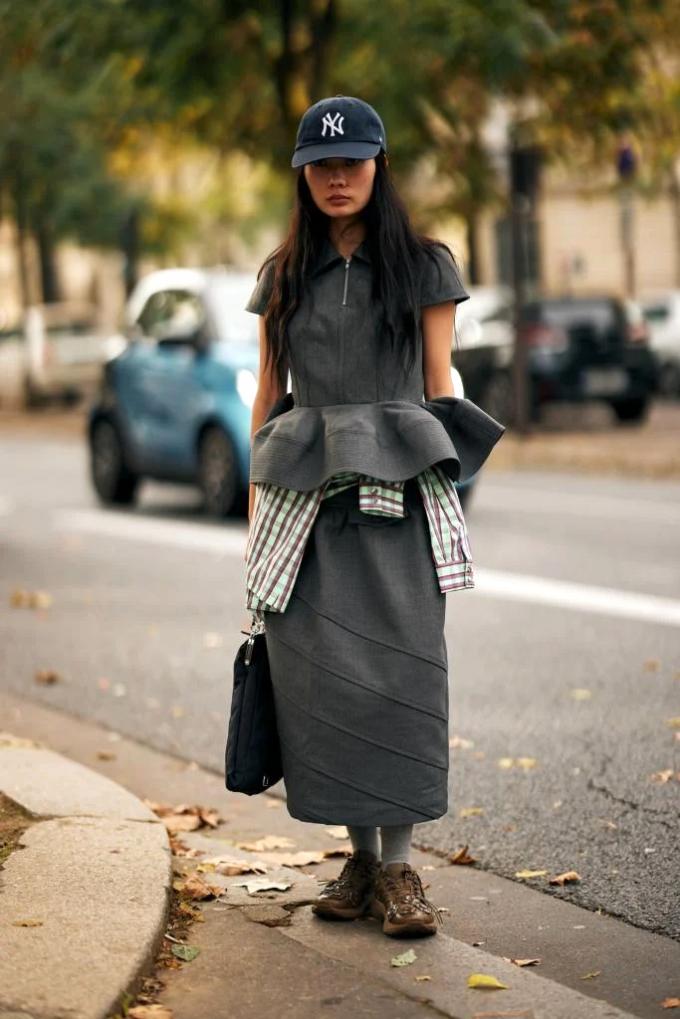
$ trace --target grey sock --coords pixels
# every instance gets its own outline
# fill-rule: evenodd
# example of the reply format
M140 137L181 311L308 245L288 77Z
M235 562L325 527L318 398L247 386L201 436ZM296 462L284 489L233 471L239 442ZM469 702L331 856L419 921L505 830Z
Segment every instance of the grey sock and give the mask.
M381 826L382 862L383 867L391 863L403 862L410 863L411 840L413 831L413 824L394 826Z
M377 827L371 826L349 826L348 824L347 829L352 845L353 851L362 850L372 853L379 860L379 851L378 832Z

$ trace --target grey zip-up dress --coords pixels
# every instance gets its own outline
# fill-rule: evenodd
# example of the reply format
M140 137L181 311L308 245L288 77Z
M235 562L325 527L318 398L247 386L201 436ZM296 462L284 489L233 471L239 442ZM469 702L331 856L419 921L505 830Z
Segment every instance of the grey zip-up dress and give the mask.
M372 265L365 241L345 260L327 239L312 269L300 307L289 323L291 391L277 403L253 438L250 479L304 491L316 487L337 471L352 470L388 480L406 480L404 518L373 516L359 510L357 486L322 500L286 611L265 613L265 629L275 700L289 814L301 820L329 824L392 825L432 820L448 811L448 658L444 629L446 597L438 587L425 510L414 476L436 462L456 479L469 477L484 461L505 428L470 401L451 397L423 400L422 349L408 374L402 353L381 342L378 304L371 296ZM420 306L468 298L448 251L437 247L435 262L425 258L419 280ZM263 315L273 283L273 262L267 262L246 309Z

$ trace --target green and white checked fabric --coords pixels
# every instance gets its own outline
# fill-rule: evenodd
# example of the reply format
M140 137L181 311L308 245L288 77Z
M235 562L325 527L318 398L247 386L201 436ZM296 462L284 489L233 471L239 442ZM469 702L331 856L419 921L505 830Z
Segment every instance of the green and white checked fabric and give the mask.
M256 483L256 497L246 548L246 609L253 611L285 611L299 570L305 546L322 500L355 484L359 485L358 500L360 509L366 513L404 517L404 481L387 481L348 471L337 473L316 489L304 492L264 483ZM468 534L455 484L444 470L434 464L416 476L426 511L434 565L441 593L474 587L474 572Z

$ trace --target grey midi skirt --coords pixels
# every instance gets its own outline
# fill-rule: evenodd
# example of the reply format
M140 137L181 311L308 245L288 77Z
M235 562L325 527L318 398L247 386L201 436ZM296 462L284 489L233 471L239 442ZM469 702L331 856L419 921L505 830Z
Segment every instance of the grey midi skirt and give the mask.
M265 625L289 813L299 820L329 824L394 825L432 820L447 812L449 752L448 745L449 694L447 649L444 633L446 595L438 589L425 510L417 483L413 477L404 484L405 518L373 516L359 509L357 485L322 500L288 605L282 613L266 612Z

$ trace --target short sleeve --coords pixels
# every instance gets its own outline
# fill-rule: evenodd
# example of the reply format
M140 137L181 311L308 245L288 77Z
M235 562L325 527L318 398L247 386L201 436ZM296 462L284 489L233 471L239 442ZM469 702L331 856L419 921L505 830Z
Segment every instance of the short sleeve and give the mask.
M261 273L254 289L245 307L245 310L261 315L265 312L273 286L274 280L275 262L273 258L265 262L262 268Z
M421 278L420 299L421 306L453 301L457 304L469 299L469 295L464 286L458 269L450 253L446 247L437 245L429 249L430 255L423 251L424 265Z

